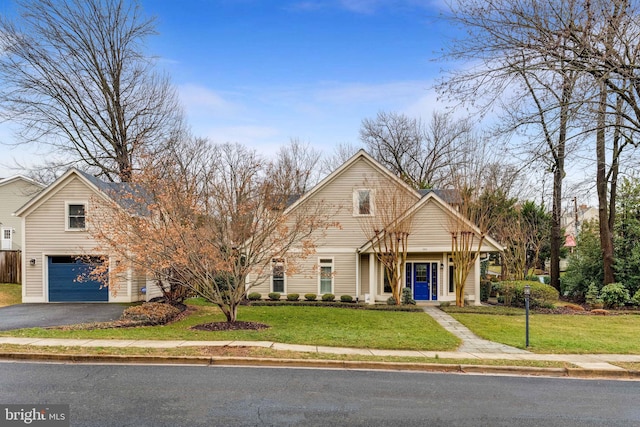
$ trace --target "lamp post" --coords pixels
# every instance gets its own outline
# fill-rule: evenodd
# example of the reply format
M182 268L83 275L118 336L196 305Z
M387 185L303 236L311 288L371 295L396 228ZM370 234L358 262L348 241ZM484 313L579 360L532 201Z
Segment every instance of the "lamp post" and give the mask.
M525 309L526 317L526 346L528 349L529 345L529 309L530 289L531 289L529 285L524 286Z

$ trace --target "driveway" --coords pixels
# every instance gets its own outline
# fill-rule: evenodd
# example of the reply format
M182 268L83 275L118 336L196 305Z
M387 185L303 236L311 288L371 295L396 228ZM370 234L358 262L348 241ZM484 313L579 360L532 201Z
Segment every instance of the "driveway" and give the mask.
M57 303L41 304L32 303L28 304L19 304L0 308L0 330L7 330L24 328L57 326L81 323L111 321L119 318L128 305L108 303Z

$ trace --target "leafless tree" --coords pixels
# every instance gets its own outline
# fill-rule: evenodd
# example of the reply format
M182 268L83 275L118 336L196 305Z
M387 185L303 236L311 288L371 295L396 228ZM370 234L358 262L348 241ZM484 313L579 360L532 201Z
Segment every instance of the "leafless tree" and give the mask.
M388 281L396 304L400 304L403 273L403 269L407 256L409 238L412 232L414 214L410 208L416 204L416 196L406 188L401 187L387 179L368 180L362 184L371 190L366 193L369 214L359 216L358 219L362 230L372 243L372 247L378 259L384 267L385 277Z
M361 126L360 137L367 150L373 157L414 188L443 188L447 183L447 169L453 164L458 164L460 154L465 148L465 143L471 132L471 126L467 120L455 120L451 115L435 111L426 125L419 119L396 113L379 112L375 119L364 119Z
M571 122L580 103L575 89L580 76L564 61L549 60L555 51L566 52L570 50L571 41L566 33L577 11L577 1L564 1L538 2L534 0L501 0L489 2L477 0L461 0L454 4L451 17L452 21L465 27L468 32L466 37L454 43L448 55L454 58L463 58L474 61L474 67L454 73L439 88L478 106L481 112L485 112L503 102L506 120L505 127L511 131L519 131L536 139L525 139L530 147L534 145L533 156L546 159L554 176L552 210L553 214L551 246L551 283L559 288L559 259L562 242L561 223L562 182L565 176L565 164L568 140L572 137Z
M322 154L308 143L304 143L294 137L287 145L281 147L276 156L271 166L269 174L276 187L276 191L287 194L298 195L302 195L318 183L320 177L319 162Z
M571 140L582 143L591 136L595 141L595 180L599 203L600 240L603 259L605 284L614 281L613 235L610 228L614 221L617 178L622 166L620 162L623 149L637 145L636 134L640 129L640 88L637 77L639 69L640 7L637 2L626 0L556 0L547 2L506 0L491 1L461 0L453 10L454 20L470 29L470 35L454 49L452 56L479 59L479 67L454 77L455 84L447 86L466 96L474 94L478 100L489 92L484 108L507 88L514 88L514 80L528 91L527 102L537 110L538 122L524 120L527 116L519 115L521 127L536 123L542 128L541 140L550 141L548 160L554 175L552 242L552 283L557 287L558 272L559 226L561 181L564 174L564 160ZM482 77L484 85L465 85L465 78L475 73L474 77ZM509 104L509 110L520 113L522 105ZM581 119L581 133L575 130L577 116Z
M238 307L251 289L271 276L272 259L286 258L288 274L296 271L298 261L314 253L316 242L327 228L335 225L331 220L330 202L306 203L287 209L288 195L275 192L273 183L266 173L268 162L254 151L238 144L211 145L201 141L191 140L178 151L165 150L161 155L150 156L142 169L134 172L130 183L112 197L117 203L95 200L96 207L89 218L91 232L99 243L100 250L126 262L105 265L111 274L123 273L131 265L165 285L186 289L217 305L230 323L236 321Z
M328 175L343 164L360 150L361 147L351 143L339 143L334 148L332 153L326 154L321 160L321 166L320 170L323 175Z
M142 148L147 152L156 152L181 124L181 111L169 79L153 71L153 62L145 52L143 43L154 31L153 20L144 17L137 1L119 0L18 0L19 19L13 21L5 16L0 19L0 82L0 102L3 118L21 123L18 142L43 144L73 164L113 181L129 181Z

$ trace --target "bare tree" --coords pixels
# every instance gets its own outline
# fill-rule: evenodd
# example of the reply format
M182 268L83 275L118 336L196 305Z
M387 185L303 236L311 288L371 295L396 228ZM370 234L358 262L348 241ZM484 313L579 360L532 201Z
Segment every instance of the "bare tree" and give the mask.
M378 259L384 267L386 280L388 280L396 304L401 304L401 289L403 274L403 268L407 255L409 237L412 232L413 219L414 215L410 209L416 202L416 195L412 194L405 188L401 188L388 180L378 179L374 181L365 181L364 186L371 189L358 196L367 198L359 201L365 209L365 214L358 217L359 222L362 230L372 243L372 247Z
M273 181L277 191L288 194L297 195L301 195L305 193L318 183L320 177L319 162L322 154L308 143L304 143L297 139L291 139L288 145L281 147L277 154L275 159L271 166L270 176Z
M467 120L456 121L448 114L434 111L428 124L424 124L421 120L394 113L378 112L376 119L364 119L361 126L360 137L368 152L382 164L414 188L425 188L442 187L447 184L448 168L459 161L458 157L465 147L465 143L471 131L471 127Z
M0 80L0 103L4 120L20 122L19 142L44 144L67 159L69 164L76 164L110 180L129 181L142 148L147 152L156 151L181 125L181 114L176 95L167 78L153 72L153 63L145 53L143 43L154 31L153 20L144 17L136 1L120 0L18 0L20 18L15 23L4 16L0 21Z
M600 241L604 262L604 282L614 282L614 244L611 229L615 219L615 205L617 177L621 167L620 161L623 148L637 145L635 135L640 129L640 88L637 77L640 54L638 19L640 15L639 3L628 0L556 0L547 2L507 0L491 1L464 0L459 2L453 13L455 20L471 29L471 35L454 50L453 56L480 59L485 66L476 68L476 77L482 76L485 84L482 89L492 94L503 93L506 87L513 87L511 78L515 76L528 91L541 119L544 139L554 143L549 152L554 178L554 196L552 238L552 284L558 285L557 262L560 236L558 219L560 215L559 197L569 139L575 138L568 123L575 122L578 111L583 119L585 137L595 134L596 186L599 201ZM478 95L479 86L452 85L467 95ZM511 111L521 111L510 104ZM529 121L521 120L522 125L529 125ZM458 78L457 83L465 81Z
M240 145L213 146L195 140L173 152L165 151L162 156L152 156L141 171L133 174L131 184L122 184L112 197L117 203L95 201L97 206L90 218L90 230L100 245L100 250L126 262L106 266L112 275L123 272L131 265L157 280L161 285L185 288L218 306L230 322L236 322L238 307L249 290L270 276L272 259L286 257L288 271L296 271L296 261L305 258L314 252L316 242L331 225L329 204L323 202L302 204L291 210L287 209L288 194L275 193L273 183L265 173L267 162L255 152Z
M518 130L536 138L526 139L528 145L536 147L532 152L534 157L543 158L548 162L553 173L553 213L551 247L551 283L559 288L559 257L563 238L560 227L562 194L562 182L565 176L565 161L567 153L567 142L571 136L570 124L580 103L575 89L579 76L566 61L548 60L558 52L569 52L572 45L567 32L578 9L576 0L540 2L533 0L501 0L490 2L475 0L462 0L455 3L451 17L452 21L465 27L468 32L466 37L456 42L448 53L450 57L477 61L477 66L455 73L439 87L441 91L445 90L479 107L481 112L486 112L502 100L505 107L506 127L510 132Z
M339 143L334 148L333 152L324 156L321 161L321 173L325 175L329 174L343 164L362 148L350 143Z

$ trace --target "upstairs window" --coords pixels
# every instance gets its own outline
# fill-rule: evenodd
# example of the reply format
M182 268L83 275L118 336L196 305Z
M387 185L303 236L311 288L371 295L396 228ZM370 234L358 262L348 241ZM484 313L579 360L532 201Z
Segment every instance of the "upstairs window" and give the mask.
M67 203L67 213L66 230L84 230L86 227L86 203Z
M371 189L359 189L354 191L354 215L359 216L368 216L373 215L373 195Z

